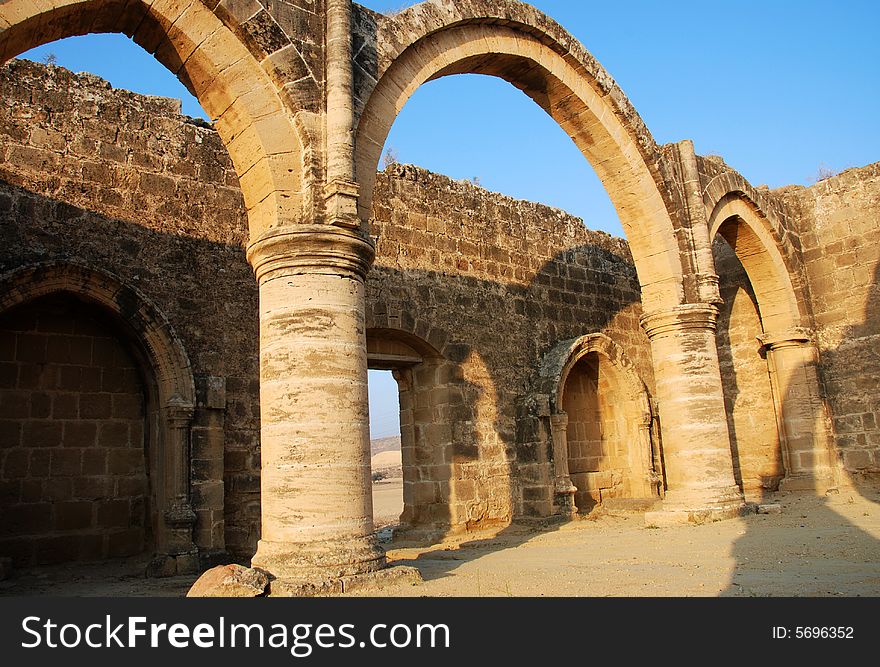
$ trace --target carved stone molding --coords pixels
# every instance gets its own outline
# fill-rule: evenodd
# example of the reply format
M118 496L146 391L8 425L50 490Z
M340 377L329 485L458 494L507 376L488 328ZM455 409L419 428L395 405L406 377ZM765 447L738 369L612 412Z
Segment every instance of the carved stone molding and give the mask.
M697 304L682 304L670 310L650 313L642 315L640 322L648 337L652 339L673 335L684 330L703 329L715 333L718 314L718 308L712 304L699 303Z
M247 257L256 274L258 281L262 282L287 275L318 273L343 275L360 280L364 279L375 257L375 247L372 240L356 231L329 225L293 225L269 230L251 243L247 250Z

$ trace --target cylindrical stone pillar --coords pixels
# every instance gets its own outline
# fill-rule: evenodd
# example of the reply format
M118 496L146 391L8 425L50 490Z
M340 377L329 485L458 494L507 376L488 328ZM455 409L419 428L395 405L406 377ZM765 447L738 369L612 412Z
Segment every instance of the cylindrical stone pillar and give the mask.
M667 488L662 514L671 522L701 522L732 517L741 513L744 507L743 494L735 482L715 338L717 308L707 304L685 304L668 311L643 315L642 324L651 341ZM650 524L657 513L649 513L647 518Z
M819 388L818 366L818 351L805 330L794 330L781 333L770 333L759 337L766 353L786 474L779 487L787 490L812 489L823 493L837 485L829 420Z
M320 581L377 570L384 566L384 555L374 536L371 496L364 278L375 254L371 243L356 232L329 226L303 225L271 230L249 246L248 256L258 278L260 293L261 495L262 535L252 564L283 580Z

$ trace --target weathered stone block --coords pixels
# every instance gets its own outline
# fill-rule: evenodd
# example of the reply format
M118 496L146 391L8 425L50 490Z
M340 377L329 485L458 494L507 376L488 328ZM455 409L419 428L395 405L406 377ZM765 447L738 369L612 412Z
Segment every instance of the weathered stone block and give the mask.
M187 594L187 597L256 597L264 595L270 579L264 572L239 565L232 564L214 567L203 574L193 585ZM275 593L273 581L273 595Z

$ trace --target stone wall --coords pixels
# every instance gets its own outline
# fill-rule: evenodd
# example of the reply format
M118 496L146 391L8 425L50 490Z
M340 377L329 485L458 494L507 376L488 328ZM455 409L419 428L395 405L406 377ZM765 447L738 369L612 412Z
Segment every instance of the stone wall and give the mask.
M70 261L110 273L142 292L170 321L189 357L202 401L195 413L192 480L197 542L205 550L228 548L245 554L257 537L259 512L259 438L257 294L255 280L242 252L247 227L236 175L216 133L201 122L179 116L180 102L114 90L100 78L15 60L0 69L0 84L4 98L0 119L0 275L37 262ZM218 433L216 412L206 404L210 377L225 378L225 425Z
M381 366L397 370L402 389L406 516L412 522L457 529L507 521L521 515L547 516L554 508L552 462L539 368L552 348L587 334L603 333L628 357L648 396L653 395L650 347L639 323L641 308L638 282L626 242L586 228L581 220L546 206L519 201L409 166L394 166L377 178L372 233L377 237L377 260L367 284L367 325L371 351L411 351ZM235 173L218 135L200 122L179 116L178 102L115 90L97 78L18 60L0 70L5 105L0 110L0 274L42 262L67 261L109 272L144 295L170 321L192 364L199 400L191 433L193 503L197 514L196 543L205 551L226 549L244 560L252 555L259 535L259 406L257 288L243 251L248 228ZM876 326L878 166L841 174L810 189L789 189L772 197L797 218L822 353L822 366L838 444L849 470L878 470L877 397L872 383L878 370L872 350ZM718 256L726 305L720 323L719 346L740 477L747 487L771 487L781 472L762 360L753 339L760 325L741 268ZM603 405L615 404L615 396L602 396ZM607 395L616 385L603 383Z
M91 560L140 554L146 547L148 484L146 477L144 391L136 363L98 311L86 305L50 295L0 315L0 493L4 513L0 526L0 551L20 565L41 564L71 560Z
M821 369L828 401L832 413L836 446L847 470L856 473L880 471L880 394L877 390L877 379L880 375L880 356L877 351L880 332L880 287L878 283L880 250L880 162L865 167L848 170L808 188L787 188L783 193L785 201L796 212L820 350Z
M371 329L401 329L425 341L457 367L460 396L447 414L423 414L422 431L439 431L433 445L444 449L448 478L440 481L438 492L460 508L455 517L466 516L468 524L509 519L513 515L547 515L552 503L546 435L526 404L538 385L537 373L545 354L559 342L598 332L605 333L630 356L643 382L652 387L649 344L639 325L641 310L638 283L625 241L586 229L583 222L558 210L489 193L466 182L458 182L409 166L396 165L376 183L373 233L378 236L376 265L368 282L367 324ZM456 481L467 490L465 497L454 497L452 487Z

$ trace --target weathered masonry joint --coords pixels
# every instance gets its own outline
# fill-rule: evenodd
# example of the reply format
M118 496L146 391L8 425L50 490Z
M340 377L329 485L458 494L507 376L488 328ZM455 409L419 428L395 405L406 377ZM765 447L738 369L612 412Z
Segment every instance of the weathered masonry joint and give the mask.
M423 542L527 519L570 518L602 507L644 512L648 524L698 523L736 516L777 489L822 493L880 471L880 398L873 345L880 328L876 283L880 250L880 166L847 171L808 188L756 189L719 158L698 156L689 140L659 147L613 78L563 28L528 5L512 0L434 0L386 17L346 0L182 3L170 0L10 0L0 5L0 83L5 111L0 123L0 553L18 566L145 555L153 576L192 572L232 558L270 572L276 594L381 571L387 564L372 521L367 369L392 370L399 387L404 493L399 535ZM523 90L566 131L598 174L622 220L626 241L593 231L561 211L497 195L408 165L376 171L387 135L405 102L426 80L470 72L498 77ZM62 37L96 32L128 34L182 80L213 120L211 128L181 116L175 102L114 90L97 78L13 59L30 48Z

